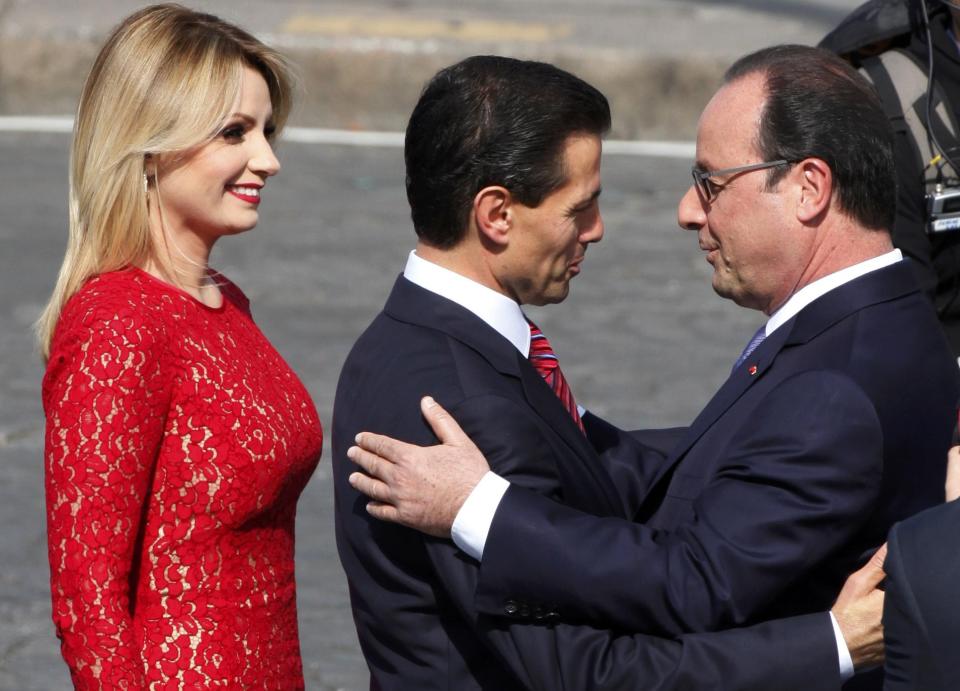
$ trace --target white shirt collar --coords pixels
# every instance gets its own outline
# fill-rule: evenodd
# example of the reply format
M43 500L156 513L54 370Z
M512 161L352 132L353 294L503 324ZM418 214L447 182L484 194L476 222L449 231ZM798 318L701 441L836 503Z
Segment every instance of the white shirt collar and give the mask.
M528 357L530 345L530 327L518 303L506 296L465 277L418 256L415 252L411 250L403 274L405 278L418 286L454 302L470 311L509 341L524 357Z
M900 249L895 249L889 252L853 265L828 275L805 286L794 294L777 310L770 317L765 327L765 332L768 336L798 313L810 303L827 293L863 275L901 261L903 257Z

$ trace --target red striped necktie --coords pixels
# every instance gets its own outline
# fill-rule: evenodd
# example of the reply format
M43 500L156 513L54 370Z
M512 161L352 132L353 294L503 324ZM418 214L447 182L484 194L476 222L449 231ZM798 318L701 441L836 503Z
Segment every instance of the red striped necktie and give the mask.
M582 432L585 432L573 395L559 366L558 360L548 340L539 328L533 323L529 322L531 333L529 360L533 366L555 393Z

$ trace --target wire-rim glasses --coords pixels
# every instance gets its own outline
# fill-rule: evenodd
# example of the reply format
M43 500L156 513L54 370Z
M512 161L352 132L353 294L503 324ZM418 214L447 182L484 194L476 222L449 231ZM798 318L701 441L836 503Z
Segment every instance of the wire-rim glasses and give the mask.
M703 171L695 166L691 169L694 185L703 200L709 203L713 202L719 193L727 183L714 182L710 178L717 176L729 176L791 164L788 160L782 159L774 161L763 162L742 166L710 171Z

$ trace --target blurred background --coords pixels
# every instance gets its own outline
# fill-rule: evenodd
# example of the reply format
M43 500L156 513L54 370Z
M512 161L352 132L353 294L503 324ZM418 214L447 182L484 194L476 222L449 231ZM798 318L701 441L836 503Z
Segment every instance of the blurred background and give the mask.
M304 380L328 429L339 369L353 341L378 311L415 240L405 203L400 136L364 138L366 132L400 133L423 85L436 70L470 54L495 53L554 62L598 86L612 102L614 125L604 158L602 208L608 234L592 249L564 305L530 311L550 336L579 402L626 428L689 423L724 378L741 347L763 318L713 296L707 265L693 235L676 227L675 204L688 185L697 116L731 61L743 53L775 42L815 43L859 2L855 0L448 0L360 0L329 2L234 0L184 3L229 19L286 52L298 67L303 86L291 133L277 148L284 169L265 189L260 223L254 231L218 244L212 263L246 290L259 325ZM51 289L65 245L69 119L87 71L105 34L119 19L145 4L123 0L0 0L0 622L0 689L47 691L70 688L50 619L42 483L43 416L38 393L43 370L30 329ZM361 690L368 682L352 623L346 586L333 539L329 447L325 444L324 459L299 504L297 563L301 641L308 688Z

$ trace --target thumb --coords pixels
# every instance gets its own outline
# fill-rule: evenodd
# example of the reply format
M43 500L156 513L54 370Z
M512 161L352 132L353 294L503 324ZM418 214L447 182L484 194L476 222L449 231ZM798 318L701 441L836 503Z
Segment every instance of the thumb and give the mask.
M424 417L442 444L454 446L460 446L472 443L459 425L445 409L430 396L426 396L421 399L421 410Z
M848 607L852 602L869 595L875 590L885 576L883 565L887 551L887 546L885 543L874 553L864 566L849 576L843 586L834 605L834 609Z
M872 586L875 587L882 581L885 576L884 567L885 560L887 553L887 543L885 542L871 557L863 569L866 573Z
M960 446L953 446L948 453L948 465L946 487L946 500L951 501L960 498Z
M854 582L856 587L856 591L861 594L866 594L876 589L885 576L883 567L887 551L887 545L885 542L870 558L867 563L851 576L850 580Z

